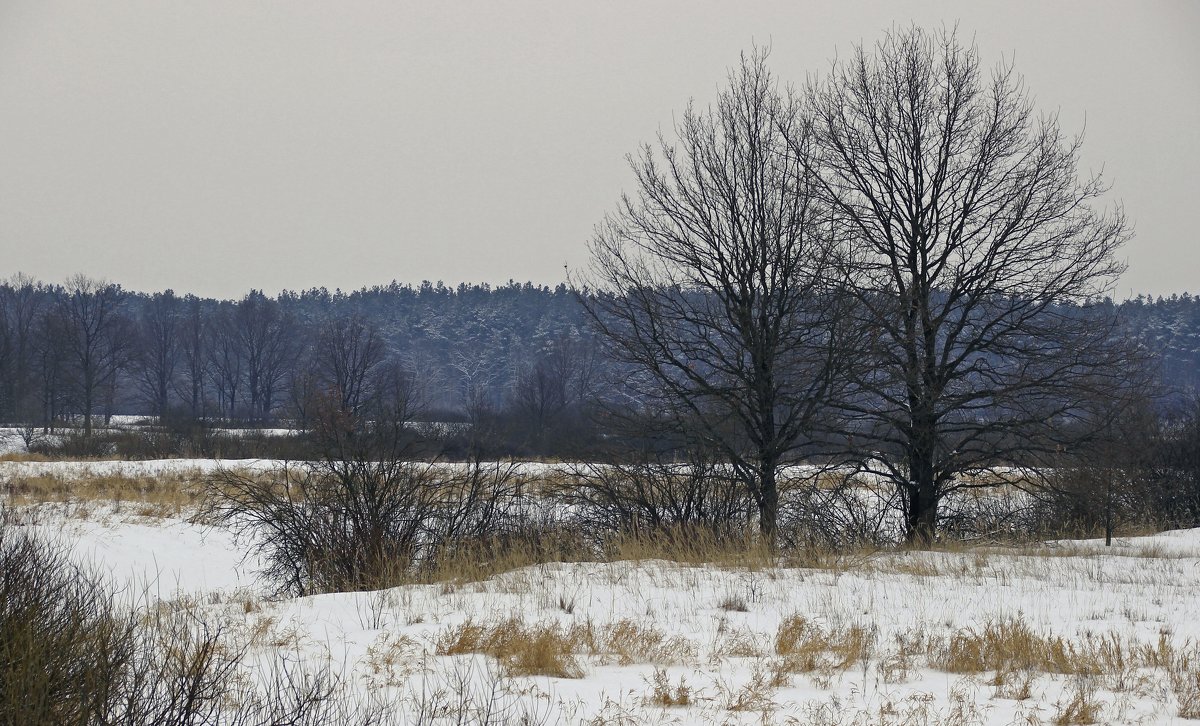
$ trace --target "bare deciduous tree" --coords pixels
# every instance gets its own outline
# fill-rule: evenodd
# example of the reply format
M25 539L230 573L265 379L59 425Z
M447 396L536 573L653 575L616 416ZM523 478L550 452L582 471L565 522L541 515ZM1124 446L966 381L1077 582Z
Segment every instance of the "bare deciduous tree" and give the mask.
M160 419L166 417L171 394L175 388L176 374L180 361L183 343L181 333L180 301L171 290L153 295L141 308L141 313L137 322L138 336L138 347L136 361L136 383L143 397Z
M1113 366L1123 353L1112 341L1113 322L1102 306L1088 307L1123 268L1113 254L1129 234L1122 212L1101 213L1092 206L1107 189L1098 176L1080 179L1077 169L1081 139L1064 136L1054 115L1039 115L1011 66L1002 63L989 75L981 66L977 49L962 47L951 30L931 33L915 28L890 32L874 49L858 47L848 59L835 63L827 79L809 84L812 137L820 154L801 157L839 220L859 321L874 337L855 382L858 393L846 406L856 443L875 472L891 480L903 496L909 540L928 541L935 533L940 500L955 489L981 485L969 476L1071 445L1064 432L1084 430L1073 424L1086 391L1118 384Z
M237 414L238 393L243 379L245 364L242 348L239 343L232 304L223 303L214 314L210 329L211 339L207 355L220 411L223 416L232 420Z
M212 335L211 322L202 300L194 295L184 296L179 325L180 338L179 343L183 366L183 374L180 386L180 395L188 402L191 416L194 420L205 413L205 398L206 382L209 376L211 364L209 357L209 349Z
M563 337L553 341L540 351L519 371L512 390L511 403L522 423L528 426L535 444L541 444L549 431L562 424L565 416L572 411L578 415L591 394L596 373L595 347L582 341Z
M90 436L93 428L92 417L100 398L113 390L116 377L129 363L132 347L131 325L120 309L125 294L118 285L77 275L68 279L65 288L56 303L63 338L71 365L70 369L78 396L78 404L84 416L85 435Z
M363 404L372 398L376 371L384 360L386 349L376 327L359 315L335 318L323 326L314 344L311 362L318 386L329 394L337 397L339 407L355 414Z
M278 301L268 298L256 290L244 297L237 306L233 319L237 342L240 346L251 415L262 423L269 420L280 393L280 388L287 375L289 366L295 354L295 326L293 318L281 309Z
M607 218L591 243L592 266L583 303L614 356L639 374L629 378L644 406L680 421L722 454L757 503L761 533L771 542L775 537L778 502L777 471L797 457L809 427L836 383L836 299L829 287L830 242L813 185L798 101L782 95L766 67L766 51L756 51L733 70L714 107L702 110L689 107L676 127L677 143L660 137L658 154L648 145L630 160L636 179L636 195L623 197L619 210Z
M69 391L67 370L68 358L66 327L62 312L58 305L54 305L43 314L38 322L34 356L37 388L39 393L40 413L40 422L46 432L52 431L56 420L66 409Z

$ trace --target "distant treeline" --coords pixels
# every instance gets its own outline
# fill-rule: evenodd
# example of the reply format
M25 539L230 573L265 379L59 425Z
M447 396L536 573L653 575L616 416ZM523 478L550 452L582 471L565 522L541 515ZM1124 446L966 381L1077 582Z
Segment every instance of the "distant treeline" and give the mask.
M564 283L553 287L511 282L501 285L390 284L346 292L317 288L270 297L253 290L239 300L221 300L164 292L151 294L126 291L117 285L78 276L63 284L48 284L18 275L0 285L0 420L50 426L56 422L117 414L175 415L265 425L302 418L303 389L313 384L313 374L337 363L328 359L330 335L352 324L363 326L376 338L381 358L409 378L421 402L420 415L431 420L466 421L485 411L521 411L538 429L555 426L557 417L595 393L612 396L617 392L600 384L613 370L600 353L575 294ZM1162 298L1139 297L1116 305L1127 334L1143 343L1161 361L1160 376L1167 391L1185 391L1200 388L1200 298L1186 294Z

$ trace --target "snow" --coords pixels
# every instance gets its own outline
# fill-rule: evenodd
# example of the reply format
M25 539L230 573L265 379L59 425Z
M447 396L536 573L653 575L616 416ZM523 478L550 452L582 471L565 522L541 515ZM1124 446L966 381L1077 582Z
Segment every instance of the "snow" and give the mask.
M1050 723L1075 686L1069 677L1041 675L1034 680L1031 699L1004 699L984 674L969 676L943 673L916 663L903 678L887 677L881 665L899 637L950 632L1011 619L1024 621L1036 632L1078 640L1106 632L1149 645L1164 636L1179 647L1200 641L1200 529L1118 540L1111 549L1096 541L1047 543L1044 547L1021 551L890 552L843 558L833 566L758 569L688 566L662 561L546 564L508 572L482 582L410 586L372 593L344 593L271 601L229 532L173 518L151 519L122 515L57 520L42 512L36 527L70 541L77 558L103 570L117 585L163 599L190 597L207 616L241 620L247 632L264 628L273 633L260 648L284 647L345 670L363 692L382 688L411 706L425 693L463 691L465 681L483 691L498 681L512 708L540 713L553 722L607 721L701 723L811 722L816 723L935 723L966 712L966 723ZM438 656L434 645L439 635L464 622L495 623L513 617L526 624L605 627L624 622L655 629L674 644L649 662L622 663L605 655L581 658L584 678L503 677L499 666L484 655ZM823 675L795 675L757 701L750 697L755 671L771 660L773 638L784 618L795 613L829 630L858 626L875 636L874 654L867 662ZM1178 723L1172 698L1161 683L1132 692L1096 691L1109 723ZM692 690L691 706L664 708L646 700L658 666L673 685L683 679ZM745 602L745 613L721 607L728 600ZM260 603L255 609L236 605L250 598Z
M1162 639L1181 653L1200 644L1200 528L1116 540L1111 548L1096 540L1064 540L1013 548L997 547L931 552L882 551L815 557L803 566L758 568L686 565L659 560L545 564L503 573L483 581L413 585L376 592L273 599L270 584L257 579L260 563L244 557L247 547L227 531L189 521L186 516L139 516L134 507L111 504L87 508L50 504L29 508L19 521L66 542L78 560L102 571L123 593L182 604L253 641L254 662L265 664L280 650L342 673L363 694L384 694L409 714L429 698L450 699L449 706L498 697L514 720L524 712L545 723L977 723L984 724L1051 723L1079 689L1094 691L1104 723L1179 724L1177 697L1164 673L1151 668L1136 672L1133 687L1117 687L1111 678L1034 674L1028 698L1017 700L988 673L966 675L937 671L923 655L904 661L900 640L946 639L957 632L1017 620L1037 634L1080 643L1110 634L1125 643L1154 646ZM598 632L635 626L661 636L661 645L626 662L610 652L578 656L583 678L511 677L489 655L438 655L437 640L462 623L495 624L513 619L527 626L589 627ZM859 628L873 640L866 658L843 667L786 675L778 684L763 684L776 658L773 643L782 622L795 614L827 632ZM0 462L0 483L19 477L153 476L211 472L219 467L263 470L282 466L281 461L173 459L148 461ZM690 690L690 705L663 707L649 699L660 669L672 688L682 681ZM551 464L520 464L525 474L545 473Z
M202 527L177 518L157 519L114 516L97 518L93 514L89 519L57 521L40 516L35 527L45 536L60 538L70 546L77 560L103 572L122 590L136 593L147 589L161 600L183 596L260 589L255 582L256 563L244 561L243 552L229 532L214 528Z

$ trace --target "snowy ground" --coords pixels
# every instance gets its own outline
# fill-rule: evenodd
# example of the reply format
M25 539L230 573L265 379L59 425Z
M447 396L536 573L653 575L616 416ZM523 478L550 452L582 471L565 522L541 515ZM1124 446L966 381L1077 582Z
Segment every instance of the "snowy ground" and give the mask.
M504 573L483 581L417 585L376 592L275 600L229 532L190 523L183 517L138 516L133 508L101 504L81 518L68 507L50 504L27 512L30 525L69 544L78 558L107 573L120 588L185 608L251 643L260 663L282 654L343 674L359 692L385 698L400 714L433 710L450 718L490 711L494 722L627 724L668 723L930 724L1185 723L1179 712L1200 709L1200 659L1182 677L1147 654L1192 653L1200 640L1200 529L1118 540L1111 549L1093 541L1054 542L1020 549L866 553L816 558L805 567L747 568L684 565L660 561L546 564ZM947 663L954 646L991 627L1017 631L1085 653L1108 653L1094 671L1063 674L1020 668L955 673ZM0 462L0 481L21 476L141 476L203 470L236 463L171 460L159 462ZM487 637L507 632L518 641L546 640L565 650L566 676L520 675L519 654L485 655ZM278 462L236 462L237 466L270 467ZM787 632L805 634L786 648Z
M270 600L229 534L176 520L109 516L57 522L43 512L36 527L71 542L78 557L106 571L117 583L195 608L202 616L242 630L264 654L280 649L340 669L364 691L387 692L400 708L416 708L421 700L498 700L513 719L524 713L554 723L1054 723L1081 691L1100 706L1100 721L1110 723L1176 723L1178 705L1167 678L1154 670L1080 677L1029 673L1027 698L1015 698L1011 684L994 685L995 673L951 674L932 668L918 646L907 656L905 641L945 638L957 631L1010 621L1025 622L1033 632L1080 642L1114 633L1122 642L1153 645L1163 637L1180 649L1200 638L1200 530L1118 541L1110 551L1094 542L1055 543L1038 553L975 552L885 553L840 559L822 567L751 570L685 566L659 561L543 565L510 572L482 582L406 587L381 592ZM513 620L530 629L599 633L608 644L575 656L580 677L508 676L499 660L480 654L439 655L467 623L488 626ZM776 638L783 620L796 613L827 634L857 632L869 639L852 661L777 676ZM654 691L658 677L659 693L678 695L682 683L688 706L664 706Z

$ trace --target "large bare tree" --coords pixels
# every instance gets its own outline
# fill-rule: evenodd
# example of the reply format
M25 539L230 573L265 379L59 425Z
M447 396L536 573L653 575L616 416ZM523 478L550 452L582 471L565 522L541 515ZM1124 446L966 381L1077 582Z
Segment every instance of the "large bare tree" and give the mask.
M260 422L269 421L296 353L296 326L293 317L282 309L278 301L267 297L258 291L252 291L239 302L232 317L234 333L244 362L245 388L252 417Z
M194 295L188 294L183 298L179 324L179 346L182 363L182 379L178 386L179 394L188 404L191 417L197 419L206 412L206 383L211 371L210 350L212 335L212 324L209 311L205 309L204 301Z
M117 376L129 365L132 353L133 339L132 325L121 309L126 294L118 285L80 275L70 277L56 302L56 316L59 321L58 332L62 335L79 407L84 416L85 434L90 436L93 428L93 414L101 396L106 396L114 390Z
M766 66L766 51L744 55L711 108L689 107L675 127L675 141L660 136L657 152L649 145L630 158L637 188L599 228L591 244L592 264L581 299L612 354L632 370L627 382L646 409L676 422L678 429L718 450L757 503L761 534L773 543L777 525L779 468L797 459L809 428L835 385L837 298L829 288L830 241L812 179L797 100L781 92Z
M323 325L316 338L310 358L311 373L315 376L320 392L333 397L338 408L349 413L357 414L361 407L374 397L374 388L378 383L376 373L385 360L386 346L376 327L359 314L336 317Z
M595 347L590 340L580 340L562 336L549 341L539 350L530 355L530 359L519 369L510 394L510 406L527 428L535 447L544 445L548 434L553 431L563 431L570 436L571 426L563 426L570 414L580 415L586 402L592 396L597 370Z
M1121 348L1112 342L1112 319L1090 305L1123 269L1114 254L1129 234L1121 208L1105 213L1094 208L1107 189L1098 176L1080 176L1077 170L1081 138L1064 135L1055 115L1039 114L1010 64L983 69L976 47L964 47L951 31L930 32L913 28L890 31L875 47L858 47L822 80L809 82L811 134L800 138L802 144L814 143L819 153L805 156L807 177L819 179L822 199L835 211L860 322L873 338L856 379L857 393L846 406L855 447L862 448L868 467L893 482L903 497L909 540L927 541L935 535L939 502L956 489L993 482L999 467L1071 446L1092 391L1116 384Z
M184 338L182 334L181 302L171 289L152 295L142 304L139 317L136 323L138 348L135 358L135 381L144 400L161 419L166 417L183 352Z

